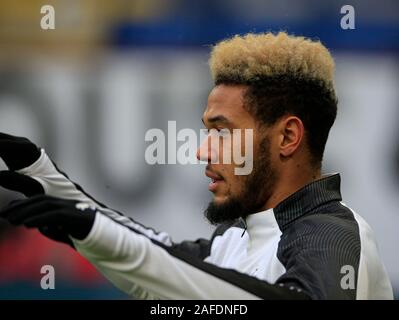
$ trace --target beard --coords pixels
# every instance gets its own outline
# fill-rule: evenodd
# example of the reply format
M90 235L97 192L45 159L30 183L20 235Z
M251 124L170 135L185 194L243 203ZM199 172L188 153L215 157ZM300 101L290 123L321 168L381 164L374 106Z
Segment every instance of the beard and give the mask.
M276 181L276 173L271 164L270 139L266 136L259 145L259 156L254 161L253 169L250 175L246 176L241 176L244 180L242 184L242 192L236 196L232 196L227 200L219 204L215 203L215 201L210 202L204 213L205 217L211 224L216 225L227 222L231 222L241 218L245 219L248 215L260 211L266 202L270 197Z

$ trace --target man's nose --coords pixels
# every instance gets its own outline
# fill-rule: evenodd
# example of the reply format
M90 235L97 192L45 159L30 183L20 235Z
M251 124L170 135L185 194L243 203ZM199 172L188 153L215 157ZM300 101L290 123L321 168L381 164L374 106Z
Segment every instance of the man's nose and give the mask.
M203 161L210 162L211 157L211 153L208 142L209 136L202 141L202 142L198 149L197 148L196 156L198 160Z

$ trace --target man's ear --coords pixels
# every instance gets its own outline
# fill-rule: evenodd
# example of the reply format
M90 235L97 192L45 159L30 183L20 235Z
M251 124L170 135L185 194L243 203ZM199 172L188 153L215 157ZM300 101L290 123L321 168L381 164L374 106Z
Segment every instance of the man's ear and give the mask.
M291 157L299 147L301 143L304 138L304 127L303 123L301 119L295 116L287 116L289 117L282 118L278 126L280 135L280 146L279 144L280 151L280 155L284 157Z

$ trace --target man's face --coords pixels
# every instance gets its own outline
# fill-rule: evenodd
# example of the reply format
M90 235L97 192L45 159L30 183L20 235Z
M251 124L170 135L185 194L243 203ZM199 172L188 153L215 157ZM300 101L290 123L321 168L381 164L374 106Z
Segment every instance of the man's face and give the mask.
M244 217L261 209L270 195L276 178L276 173L272 165L270 130L266 129L260 131L254 118L244 107L243 96L247 86L218 85L212 90L208 98L208 104L203 116L203 121L205 125L211 132L198 150L197 157L202 160L207 162L206 175L211 179L209 190L215 195L206 212L206 216L211 223L218 223L235 219L239 217ZM254 139L249 142L253 144L253 155L248 155L253 163L253 171L247 175L237 175L235 169L244 165L234 162L234 148L241 148L241 155L246 150L245 129L252 129ZM219 143L212 145L211 141L215 136L212 129L231 133L226 140L224 133L216 138ZM233 129L241 129L241 140L234 139ZM230 154L232 158L226 159L225 154ZM214 163L216 158L219 163Z

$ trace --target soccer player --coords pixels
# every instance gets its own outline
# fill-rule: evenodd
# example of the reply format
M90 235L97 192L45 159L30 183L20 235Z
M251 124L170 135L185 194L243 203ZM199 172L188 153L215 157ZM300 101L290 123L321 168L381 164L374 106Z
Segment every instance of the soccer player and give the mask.
M329 131L336 117L337 103L333 80L334 62L328 50L320 43L282 33L251 34L231 38L216 45L211 52L210 67L215 85L209 96L203 119L206 128L220 130L253 129L253 171L247 175L235 175L236 163L215 163L210 159L221 157L219 149L212 147L207 138L198 151L198 157L208 162L206 174L211 180L209 187L214 196L205 213L210 222L218 225L211 239L175 243L167 234L150 229L94 200L55 166L44 151L26 139L0 134L0 155L10 170L0 173L0 183L3 187L24 193L28 198L11 203L1 211L0 215L12 224L35 228L49 238L70 244L121 290L136 298L195 299L393 299L392 288L379 254L372 230L364 220L341 201L340 174L321 175L322 158ZM232 148L232 144L225 143L224 148Z

